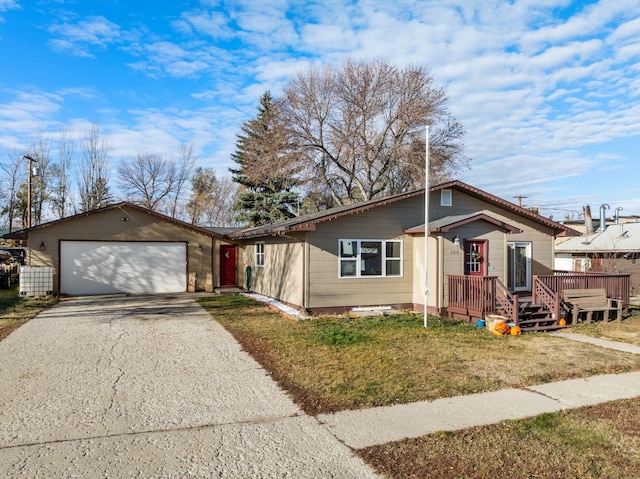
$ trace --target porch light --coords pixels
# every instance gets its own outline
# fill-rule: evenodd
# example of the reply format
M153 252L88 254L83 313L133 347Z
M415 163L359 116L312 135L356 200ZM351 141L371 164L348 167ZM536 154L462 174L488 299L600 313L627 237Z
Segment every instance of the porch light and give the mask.
M43 242L42 240L39 247L40 251L45 251L46 247L45 246L44 240Z
M458 235L456 235L453 240L454 245L459 248L460 246L460 239Z

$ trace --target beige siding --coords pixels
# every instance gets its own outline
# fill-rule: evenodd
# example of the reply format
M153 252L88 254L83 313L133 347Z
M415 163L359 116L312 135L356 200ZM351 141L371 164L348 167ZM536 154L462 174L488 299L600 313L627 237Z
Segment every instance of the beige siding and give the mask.
M490 223L479 221L464 225L442 234L443 242L442 252L444 264L441 277L443 287L441 301L446 306L448 300L447 285L447 274L464 274L464 255L462 249L465 240L486 240L488 249L487 268L487 275L497 277L506 286L508 277L507 242L530 242L532 246L531 255L532 255L531 270L532 275L551 274L553 267L554 239L552 230L518 214L484 202L459 191L453 190L453 205L449 207L440 206L440 192L431 192L431 221L447 216L465 215L473 213L482 213L522 230L522 233L508 234ZM461 248L455 247L453 240L456 235L460 238Z
M405 230L424 223L424 197L418 196L380 206L361 212L318 223L315 230L293 237L265 237L265 268L256 268L254 241L247 245L242 256L243 263L253 266L253 287L256 292L285 301L291 304L312 309L366 306L424 304L424 234L404 234ZM460 226L449 232L435 233L429 238L428 267L429 307L439 309L447 306L447 278L449 274L459 275L464 273L464 255L461 247L454 246L454 236L459 236L462 246L465 239L487 240L487 274L498 277L505 285L507 280L507 241L532 242L532 274L548 274L553 268L553 230L512 212L453 189L453 206L440 207L440 192L432 192L430 199L430 221L450 216L484 213L511 226L521 229L522 233L506 234L501 227L485 221L477 221ZM401 277L339 278L338 244L340 239L359 240L401 240L403 244L403 273Z
M255 258L255 243L248 244L243 253L243 263L251 266L252 270L251 288L254 292L268 296L298 307L303 307L303 282L302 278L303 272L304 243L292 238L278 237L272 238L264 238L265 263L263 267L257 266Z
M415 226L424 222L424 200L419 197L381 206L358 214L344 216L332 221L318 224L316 231L309 234L310 250L310 270L309 308L317 308L367 306L394 304L409 304L413 302L414 247L412 235L403 234L403 230ZM339 278L338 243L340 239L369 240L401 240L403 244L403 277Z
M502 280L506 279L506 246L507 242L519 241L532 243L532 274L549 274L553 268L554 237L551 229L524 217L518 214L487 203L457 190L453 190L453 207L440 207L440 191L432 192L430 198L430 208L431 220L454 215L461 215L473 213L485 213L490 216L522 230L522 233L512 234L503 234L497 231L495 226L481 221L466 225L446 234L451 241L456 234L460 237L461 242L465 239L489 239L489 263L488 274L498 276Z
M109 210L84 217L77 217L70 221L66 221L41 229L37 229L29 233L28 245L32 266L52 266L54 270L54 291L58 291L59 251L59 240L128 241L177 241L188 242L188 273L196 273L197 289L204 289L207 273L212 273L215 286L219 285L219 246L213 238L202 233L184 228L155 216L144 213L134 209L125 208L116 210Z

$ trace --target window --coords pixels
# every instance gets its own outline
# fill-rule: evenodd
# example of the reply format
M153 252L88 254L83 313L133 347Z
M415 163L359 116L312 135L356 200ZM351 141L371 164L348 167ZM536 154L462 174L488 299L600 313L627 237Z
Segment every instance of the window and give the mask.
M441 190L441 206L452 206L452 191L450 190L445 189Z
M263 242L257 242L255 245L255 263L257 267L264 267L265 259L265 243Z
M395 240L386 241L382 240L339 240L339 277L344 278L355 277L397 277L402 276L402 242Z

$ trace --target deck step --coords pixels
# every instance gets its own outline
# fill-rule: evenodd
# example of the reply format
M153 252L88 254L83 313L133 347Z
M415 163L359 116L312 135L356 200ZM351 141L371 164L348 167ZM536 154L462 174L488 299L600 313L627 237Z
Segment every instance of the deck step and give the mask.
M523 332L542 331L554 331L564 329L567 327L556 324L553 325L541 326L523 327L521 324L521 328Z

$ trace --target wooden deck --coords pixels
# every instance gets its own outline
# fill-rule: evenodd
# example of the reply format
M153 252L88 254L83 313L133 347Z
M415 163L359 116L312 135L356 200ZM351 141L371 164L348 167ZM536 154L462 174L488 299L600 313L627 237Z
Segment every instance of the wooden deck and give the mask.
M474 322L490 314L499 314L505 316L507 320L519 326L525 331L539 331L559 329L563 327L558 323L566 314L562 301L562 291L569 289L605 288L608 297L619 300L622 304L624 312L628 312L630 275L626 274L591 273L570 273L564 272L553 275L533 277L533 288L530 294L518 295L511 292L494 276L470 276L448 275L449 303L447 309L448 316Z

